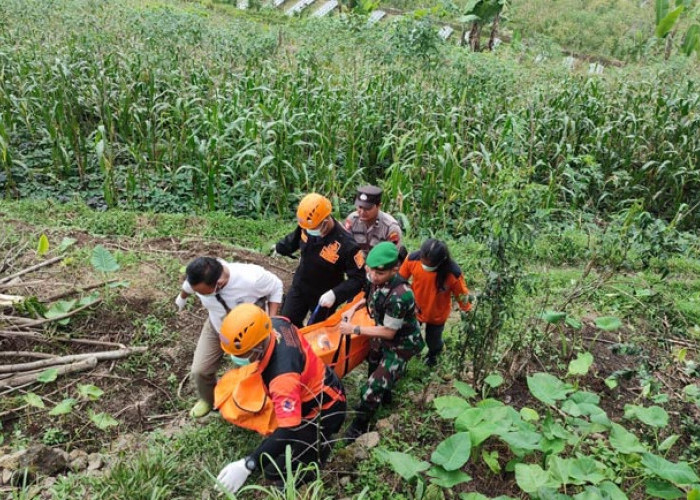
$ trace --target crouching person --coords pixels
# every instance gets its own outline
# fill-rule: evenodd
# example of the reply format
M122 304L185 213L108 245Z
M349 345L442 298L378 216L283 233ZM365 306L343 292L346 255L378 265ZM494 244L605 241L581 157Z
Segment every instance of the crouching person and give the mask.
M344 434L347 440L353 441L368 430L371 419L381 403L390 401L392 388L402 375L410 358L420 353L424 346L415 312L415 302L413 293L407 282L398 274L399 264L399 251L392 242L381 242L370 251L366 260L366 266L371 287L365 292L365 299L359 302L350 310L343 313L343 320L340 324L340 333L363 335L373 337L368 358L368 379L360 390L361 399L355 418ZM352 324L350 320L356 308L366 305L377 326L361 326Z
M270 318L263 310L252 304L241 304L232 310L225 318L221 328L221 347L240 367L259 360L258 369L262 377L264 389L273 402L278 428L248 455L225 466L216 479L231 492L235 492L241 487L252 472L259 471L268 479L279 480L285 471L285 448L290 445L292 453L292 464L295 468L314 462L321 464L328 458L331 450L330 438L341 428L345 418L346 402L344 389L336 374L319 359L298 329L285 318L280 317Z

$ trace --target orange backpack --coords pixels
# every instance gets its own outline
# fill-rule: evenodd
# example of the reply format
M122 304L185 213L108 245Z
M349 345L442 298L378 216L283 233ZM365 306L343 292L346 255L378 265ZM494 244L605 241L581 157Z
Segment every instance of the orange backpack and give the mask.
M270 434L278 427L273 404L266 392L261 373L257 371L259 361L243 367L231 369L218 381L214 392L215 400L214 404L224 419L237 426L255 431L265 436ZM315 353L342 378L365 359L369 350L370 337L355 335L341 335L338 328L342 313L363 297L361 293L351 302L323 321L300 329L300 333L306 338ZM361 307L353 314L352 323L364 326L374 326L374 322L369 316L365 307Z

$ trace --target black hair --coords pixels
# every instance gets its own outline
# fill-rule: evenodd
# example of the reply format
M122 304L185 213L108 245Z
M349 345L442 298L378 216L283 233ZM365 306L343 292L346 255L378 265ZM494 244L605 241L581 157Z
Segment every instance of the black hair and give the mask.
M186 271L187 280L191 287L203 283L214 288L223 271L223 266L216 258L210 257L198 257L188 264Z
M420 251L420 257L428 262L430 266L437 266L436 273L436 285L439 292L446 291L445 283L448 276L453 268L452 261L447 245L442 241L431 238L425 241L421 246Z

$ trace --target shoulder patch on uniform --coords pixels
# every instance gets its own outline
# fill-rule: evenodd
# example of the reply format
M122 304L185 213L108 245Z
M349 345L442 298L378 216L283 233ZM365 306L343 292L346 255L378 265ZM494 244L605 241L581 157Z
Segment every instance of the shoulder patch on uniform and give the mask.
M360 250L359 250L355 253L354 260L354 261L358 269L362 269L364 267L365 261L364 253Z
M280 405L283 412L290 413L294 412L296 405L295 401L291 399L287 398Z
M398 233L396 232L392 232L387 236L387 240L394 243L398 243L400 241L400 237Z
M329 262L334 264L338 261L339 257L339 252L341 245L339 241L335 241L322 248L320 253L320 257Z

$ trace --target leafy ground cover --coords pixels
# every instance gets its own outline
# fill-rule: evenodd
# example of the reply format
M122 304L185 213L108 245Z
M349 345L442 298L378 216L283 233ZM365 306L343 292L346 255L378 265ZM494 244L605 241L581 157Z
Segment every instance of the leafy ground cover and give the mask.
M448 351L436 373L414 360L394 402L380 414L380 447L365 453L339 445L312 498L426 498L530 495L546 499L554 490L586 499L608 494L614 498L655 496L659 490L670 499L691 488L700 453L698 439L697 326L679 305L700 292L695 253L672 258L666 278L660 281L654 271L627 271L601 284L598 270L591 271L577 305L559 313L560 299L580 288L583 265L526 265L524 281L514 293L519 312L507 322L481 388L475 383L473 360L461 361L464 322L455 317L447 337ZM36 296L39 302L62 289L89 285L106 277L89 263L98 245L107 250L119 266L110 278L128 282L128 286L97 289L103 301L43 333L50 339L66 336L148 347L147 351L109 364L103 362L87 374L61 377L7 394L2 403L2 435L8 452L39 442L59 447L101 452L110 458L103 475L72 473L37 489L56 498L186 498L214 493L212 476L236 451L253 445L257 438L214 418L202 425L191 425L185 415L194 397L184 381L203 316L200 308L177 317L171 304L185 261L203 252L264 264L288 282L293 262L266 257L241 247L262 248L286 228L260 222L244 222L222 243L206 234L225 216L215 214L203 217L90 211L82 204L2 203L2 223L9 230L2 253L23 249L13 266L22 267L61 253L65 263L25 277L12 292ZM3 351L31 351L58 354L85 352L93 347L2 337ZM451 243L475 290L487 289L487 274L478 272L479 244ZM552 261L556 253L550 237L542 237L535 246ZM352 401L356 398L363 368L347 379ZM128 235L112 222L135 217ZM47 235L48 252L38 257L40 234ZM37 486L13 491L16 497L32 497ZM65 250L58 249L65 237L77 240ZM585 257L584 246L565 255ZM249 492L250 497L267 497L271 493ZM70 407L65 414L55 415L62 404Z

